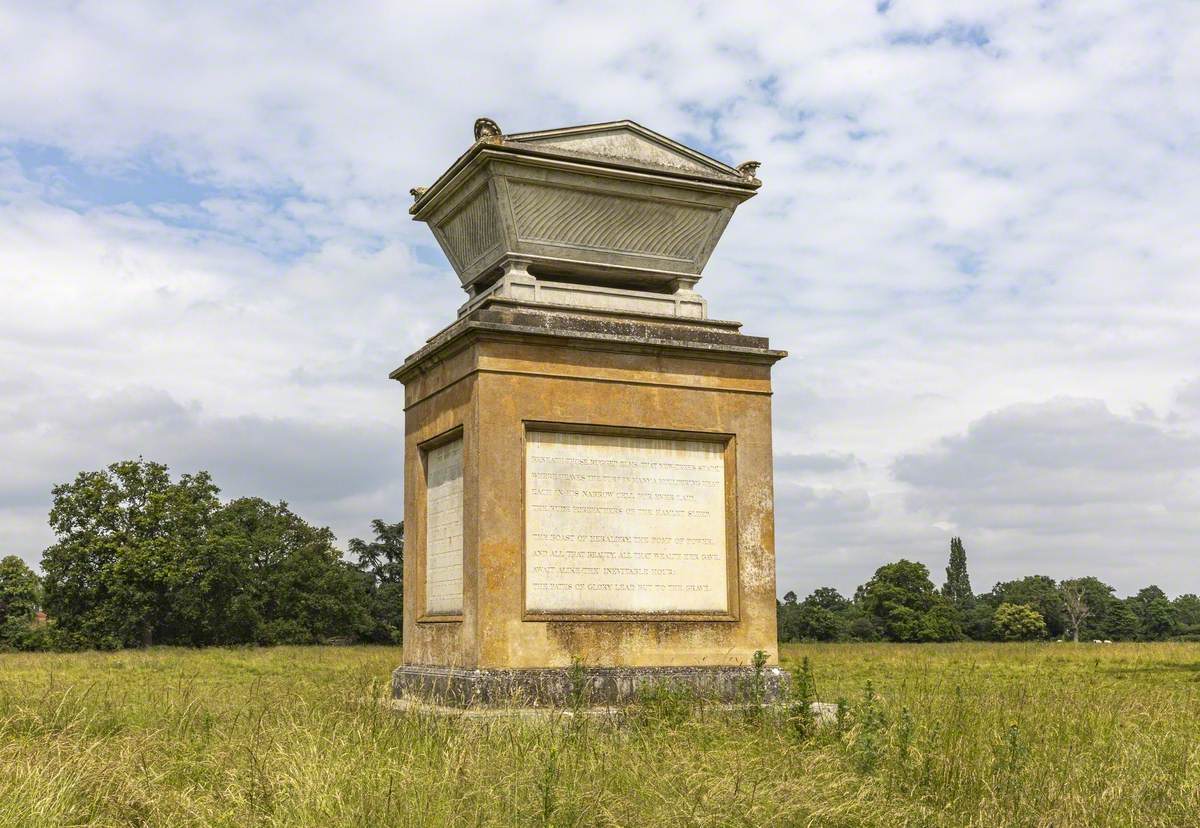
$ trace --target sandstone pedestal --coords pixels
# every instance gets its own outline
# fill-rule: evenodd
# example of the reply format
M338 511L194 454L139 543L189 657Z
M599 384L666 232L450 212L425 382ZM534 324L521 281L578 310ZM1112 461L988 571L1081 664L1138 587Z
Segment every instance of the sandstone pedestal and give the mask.
M429 190L418 190L414 212L444 222L438 237L463 276L470 296L459 317L391 375L405 385L405 663L393 674L394 693L452 705L555 704L581 694L594 704L627 701L647 682L681 683L717 700L735 700L755 681L768 696L778 691L774 575L770 368L783 355L762 338L743 335L737 323L710 320L693 286L735 203L751 195L758 180L709 159L709 173L682 172L654 153L685 149L681 163L698 164L698 154L674 144L630 149L628 141L654 142L648 130L624 132L621 124L533 134L573 140L574 162L552 185L569 190L561 222L543 217L535 246L497 188L502 177L541 180L541 163L561 164L564 150L509 152L497 174L470 164L504 137L487 134ZM633 272L663 235L692 241L691 258L679 255L673 269ZM487 216L471 218L475 236L443 228L481 199L498 223L514 222L488 250ZM643 238L631 253L618 250L630 232L595 227L636 207ZM594 190L585 173L609 202L593 210L585 202ZM756 673L751 664L757 650L768 654L767 667ZM656 219L654 197L667 205ZM455 243L475 254L452 253ZM630 179L642 190L621 190Z

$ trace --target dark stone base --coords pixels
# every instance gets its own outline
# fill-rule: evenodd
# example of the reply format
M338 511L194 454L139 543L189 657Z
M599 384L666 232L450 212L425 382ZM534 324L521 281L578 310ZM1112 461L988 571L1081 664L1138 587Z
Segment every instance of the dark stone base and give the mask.
M551 706L610 706L636 701L643 687L663 685L686 690L698 697L718 703L748 702L756 700L771 701L779 698L788 683L789 676L780 667L767 667L757 677L753 667L621 667L613 668L467 669L430 666L402 666L394 671L392 679L393 697L418 700L452 707Z

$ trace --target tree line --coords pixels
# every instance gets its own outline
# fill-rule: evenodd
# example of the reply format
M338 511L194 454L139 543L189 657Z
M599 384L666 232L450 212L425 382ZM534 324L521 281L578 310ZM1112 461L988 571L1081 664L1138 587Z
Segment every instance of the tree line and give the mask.
M936 588L925 565L903 559L883 566L848 599L829 586L816 589L802 601L791 591L776 605L780 641L895 641L906 642L972 640L998 641L1053 639L1126 641L1200 640L1200 596L1185 593L1172 600L1158 587L1151 584L1128 598L1117 597L1114 588L1091 576L1059 581L1040 574L998 583L988 593L974 594L969 580L965 548L960 538L952 537L946 579L940 590Z
M15 649L112 649L159 644L189 646L256 644L307 644L332 640L399 643L402 626L404 524L373 520L374 540L348 542L355 561L345 561L329 528L311 526L282 503L249 496L223 502L209 473L202 471L172 479L167 466L139 458L77 475L74 481L54 487L50 523L57 541L43 552L40 577L14 555L0 560L0 647Z
M373 540L350 539L351 562L344 559L329 528L310 526L284 504L249 496L223 502L209 473L202 471L172 479L167 466L138 458L86 473L54 488L49 522L57 540L43 554L40 577L15 555L0 559L0 649L111 649L159 644L190 646L256 644L307 644L333 640L399 643L402 629L404 524L373 520ZM987 593L972 592L964 545L953 537L944 585L936 589L924 564L902 560L882 566L847 599L832 587L818 588L802 601L791 591L777 605L780 641L914 641L1075 639L1128 640L1200 640L1200 597L1189 593L1170 600L1160 588L1151 585L1124 599L1095 576L1060 581L1039 574L997 584Z

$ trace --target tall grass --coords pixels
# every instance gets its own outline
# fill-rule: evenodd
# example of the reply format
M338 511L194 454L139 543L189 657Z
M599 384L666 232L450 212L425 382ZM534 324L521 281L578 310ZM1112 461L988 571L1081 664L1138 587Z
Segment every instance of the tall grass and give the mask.
M620 825L980 825L1200 825L1200 645L787 645L785 662L811 659L812 690L821 701L846 700L838 725L796 724L798 705L779 705L755 715L721 712L659 692L623 715L594 718L465 718L396 711L386 701L388 673L401 660L398 648L155 651L102 654L0 655L0 825Z

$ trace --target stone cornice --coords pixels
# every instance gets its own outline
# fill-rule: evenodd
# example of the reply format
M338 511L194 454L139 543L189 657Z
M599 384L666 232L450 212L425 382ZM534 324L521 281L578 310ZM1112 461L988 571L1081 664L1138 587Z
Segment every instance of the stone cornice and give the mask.
M787 356L787 351L770 349L767 338L748 336L730 331L730 323L682 325L648 321L609 319L532 311L486 310L473 313L457 321L429 340L425 345L389 374L389 378L406 383L414 376L451 357L473 342L485 339L495 339L550 343L558 346L629 353L662 354L667 353L692 359L751 364L770 365Z

